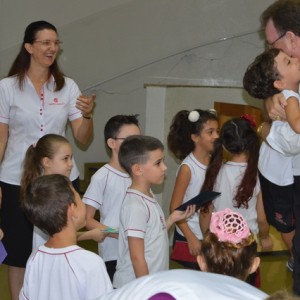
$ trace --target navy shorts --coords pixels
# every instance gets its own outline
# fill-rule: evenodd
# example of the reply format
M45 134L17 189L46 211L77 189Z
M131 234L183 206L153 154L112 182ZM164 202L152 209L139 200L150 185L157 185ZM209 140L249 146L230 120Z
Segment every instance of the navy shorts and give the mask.
M294 208L294 185L279 186L273 183L268 180L259 172L259 177L260 181L263 200L265 212L267 219L268 223L276 228L279 232L284 233L289 233L295 229Z

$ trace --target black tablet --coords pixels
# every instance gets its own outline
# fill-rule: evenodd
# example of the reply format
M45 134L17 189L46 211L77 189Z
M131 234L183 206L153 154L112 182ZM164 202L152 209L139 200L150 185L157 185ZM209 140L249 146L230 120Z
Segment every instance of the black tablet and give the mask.
M195 204L196 206L196 211L198 210L207 203L213 200L221 194L222 193L211 191L206 191L202 192L188 201L176 208L176 210L186 211L187 206Z

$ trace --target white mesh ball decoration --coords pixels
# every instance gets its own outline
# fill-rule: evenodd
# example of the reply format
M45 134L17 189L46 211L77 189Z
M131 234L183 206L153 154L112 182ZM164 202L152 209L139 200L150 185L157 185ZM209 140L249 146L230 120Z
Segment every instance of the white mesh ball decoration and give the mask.
M188 116L188 120L191 122L197 122L199 120L200 116L199 112L195 110L193 111L191 111Z

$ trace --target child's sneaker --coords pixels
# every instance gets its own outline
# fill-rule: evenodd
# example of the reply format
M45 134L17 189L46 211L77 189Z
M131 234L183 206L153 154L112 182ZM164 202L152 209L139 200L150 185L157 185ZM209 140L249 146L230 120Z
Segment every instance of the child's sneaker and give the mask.
M287 261L286 265L288 269L292 272L293 272L294 262L294 261L293 257L289 257L291 258Z

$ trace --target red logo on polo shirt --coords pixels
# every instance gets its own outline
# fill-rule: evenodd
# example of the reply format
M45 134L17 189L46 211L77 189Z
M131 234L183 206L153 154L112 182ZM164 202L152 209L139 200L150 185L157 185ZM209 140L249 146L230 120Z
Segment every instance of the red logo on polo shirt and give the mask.
M61 101L57 98L56 97L51 101L52 100L48 101L48 105L63 105L66 103L62 101Z

